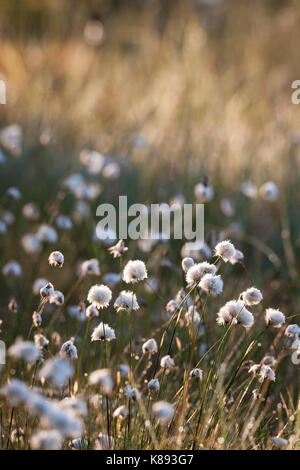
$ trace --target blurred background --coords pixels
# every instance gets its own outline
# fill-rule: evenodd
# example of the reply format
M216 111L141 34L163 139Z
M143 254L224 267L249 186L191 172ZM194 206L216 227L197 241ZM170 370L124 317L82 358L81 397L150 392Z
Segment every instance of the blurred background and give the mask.
M215 191L214 203L208 203L205 210L206 236L208 240L223 231L247 253L246 259L254 280L271 288L272 298L289 303L289 310L295 311L298 299L299 217L299 181L300 107L291 103L291 83L300 77L299 49L300 27L300 3L296 0L199 0L182 1L134 0L124 2L115 0L87 0L83 2L68 0L0 0L0 77L7 85L7 104L0 107L0 145L8 161L0 167L1 195L11 186L19 187L24 202L38 201L45 222L53 208L48 201L54 201L66 176L80 169L79 154L85 148L96 150L121 166L121 176L110 180L95 205L103 201L116 201L119 194L126 194L132 202L164 202L177 195L184 195L186 202L194 202L194 186L207 177ZM279 197L273 204L260 198L245 197L240 186L248 179L258 186L271 180L279 187ZM3 259L17 257L20 232L24 232L24 220L20 217L1 249ZM91 255L80 233L73 240L82 256ZM10 208L12 203L2 198L2 208ZM178 263L180 249L171 253ZM66 214L71 209L68 200L64 207Z

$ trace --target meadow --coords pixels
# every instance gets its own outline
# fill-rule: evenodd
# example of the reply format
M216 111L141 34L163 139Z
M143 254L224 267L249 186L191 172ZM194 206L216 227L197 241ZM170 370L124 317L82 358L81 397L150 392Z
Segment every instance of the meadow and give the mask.
M299 188L300 107L291 103L291 82L300 78L298 53L300 6L296 0L232 1L85 1L23 1L2 0L0 7L0 79L6 83L6 105L0 104L0 359L5 345L6 359L0 366L0 449L48 449L101 449L266 450L300 448L300 402L299 398L300 360L299 259L300 255ZM128 204L175 204L181 211L183 204L204 203L205 245L161 236L155 240L120 240L116 232L111 240L100 240L96 233L98 204L109 203L118 207L119 195L127 195Z

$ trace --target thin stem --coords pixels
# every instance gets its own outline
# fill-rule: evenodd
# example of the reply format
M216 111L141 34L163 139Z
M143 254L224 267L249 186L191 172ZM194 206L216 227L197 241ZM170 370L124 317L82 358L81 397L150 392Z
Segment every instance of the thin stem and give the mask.
M81 366L82 361L86 344L87 340L88 333L91 320L92 319L88 318L85 331L81 349L77 365L76 378L76 382L78 383Z

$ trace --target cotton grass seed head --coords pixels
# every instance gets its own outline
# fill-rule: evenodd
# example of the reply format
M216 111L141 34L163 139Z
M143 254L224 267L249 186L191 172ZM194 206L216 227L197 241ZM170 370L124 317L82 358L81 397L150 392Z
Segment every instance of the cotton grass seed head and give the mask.
M137 388L130 386L132 385L127 385L124 392L125 396L134 401L138 400L141 398L141 394L140 393L137 389Z
M63 266L64 260L64 255L59 251L52 251L48 259L50 266L57 266L61 268Z
M241 294L241 297L244 302L247 306L255 305L259 304L262 300L263 298L262 294L260 290L254 287L250 287L252 288L249 288Z
M86 439L78 438L72 440L70 445L73 450L88 450L89 444L87 440Z
M87 300L93 305L97 308L100 309L108 307L110 301L112 297L112 293L110 289L106 286L102 284L103 285L95 285L91 287L88 293Z
M143 280L147 278L147 270L144 262L140 260L130 260L126 265L123 272L123 280L127 283L136 283Z
M298 337L300 334L300 327L296 324L289 324L285 331L285 336L289 337L294 338Z
M64 296L62 292L58 290L56 290L50 295L49 299L49 303L51 304L55 304L59 306L65 305L64 304Z
M116 409L113 413L113 417L116 418L123 420L124 419L128 416L128 409L123 405L122 405Z
M216 257L220 257L224 262L227 262L234 258L235 254L235 248L233 244L228 240L227 240L220 242L216 245L215 250L215 255Z
M208 294L214 296L221 294L223 290L223 281L220 275L205 274L201 280L199 285L202 290Z
M156 341L154 338L152 338L148 340L142 345L142 348L143 354L147 354L147 353L151 354L155 354L157 352L158 348Z
M59 403L59 407L64 410L69 410L73 412L78 416L82 416L83 417L87 416L88 412L88 410L87 406L85 402L79 398L74 396L69 396L71 397L66 397L61 401Z
M2 271L2 272L4 276L13 277L20 277L22 274L22 270L21 265L17 262L13 260L11 260L3 266Z
M71 360L76 359L78 358L77 353L77 349L72 340L67 340L62 346L60 352L60 354L62 358Z
M100 433L97 438L96 441L96 449L103 450L110 450L114 449L114 438L111 436L105 435L107 434Z
M41 315L37 312L35 311L32 316L33 324L36 327L40 327L42 323L42 319Z
M263 198L264 199L268 201L275 201L278 197L279 192L278 188L274 182L270 181L265 183L260 187L259 192L260 194Z
M198 183L194 188L194 194L197 200L197 201L201 203L210 201L213 197L214 195L214 191L212 187L209 183Z
M245 196L246 196L251 199L255 198L255 197L257 193L257 188L255 184L250 181L247 180L243 182L241 186L241 190Z
M191 370L190 375L192 377L202 380L203 376L203 370L198 368L194 368L196 369Z
M128 376L130 369L128 365L126 364L120 364L119 370L120 369L121 376L125 377Z
M254 318L251 312L246 309L244 302L240 300L236 301L237 300L233 300L228 302L221 308L217 314L217 323L222 326L231 323L236 324L240 324L246 328L250 328L254 322Z
M100 316L99 315L99 310L92 304L87 307L85 313L86 311L86 316L88 319L92 319L92 318Z
M46 360L42 367L39 371L38 375L40 379L43 379L48 381L52 384L57 387L64 387L68 381L74 374L74 370L69 360L66 360L60 356L56 356Z
M92 342L97 341L106 341L110 342L112 340L116 339L115 333L114 329L109 326L108 324L104 324L102 321L94 330L91 336L91 340Z
M231 258L230 258L229 262L233 265L239 263L243 263L244 259L244 255L241 251L236 249L235 251L235 255Z
M136 296L133 292L129 291L122 291L117 298L114 304L114 308L119 312L123 310L128 312L132 310L136 310L140 308L139 307Z
M40 293L41 298L46 299L50 297L50 296L54 294L54 287L52 283L48 282L47 284L42 287L41 286Z
M113 246L108 248L109 253L111 253L115 259L116 258L121 257L128 249L125 245L124 241L122 239L120 240L119 240L117 244Z
M19 427L19 428L14 429L12 430L10 438L12 443L14 443L18 445L18 443L21 444L23 444L24 439L23 439L25 434L23 429Z
M273 445L278 448L283 448L287 446L288 444L288 440L285 439L280 437L273 437L272 440Z
M205 261L201 263L195 264L189 268L189 269L186 274L186 281L189 287L199 283L203 277L207 274L215 275L217 270L216 266Z
M277 309L269 308L267 310L266 308L266 313L265 317L267 325L270 325L276 328L280 328L285 322L286 321L285 316L282 312Z
M172 420L172 419L174 415L174 406L169 403L164 401L160 401L153 404L152 409L153 413L158 419L161 423L167 423Z
M47 348L49 344L49 340L42 334L39 333L34 335L34 341L36 346L41 349L46 348Z
M151 391L155 391L159 390L160 386L159 380L157 378L150 380L148 383L148 390Z
M41 224L38 228L37 232L36 234L40 241L46 243L56 243L58 239L58 236L56 230L52 227L46 224Z
M47 279L41 278L39 278L35 280L32 287L32 291L34 295L40 295L40 292L41 288L45 287L49 282Z
M195 264L193 258L189 257L184 257L182 261L182 269L186 274L190 268Z
M61 229L62 230L71 230L73 226L73 224L71 218L65 215L59 215L56 219L55 224L56 222L57 227Z
M25 383L17 379L11 379L10 383L3 386L0 390L0 394L8 399L11 405L16 406L27 403L30 396L30 390Z
M262 382L266 379L268 379L271 381L275 381L275 374L271 367L264 364L253 364L255 365L251 366L248 372L253 374L258 377L259 381Z
M21 239L21 243L24 250L27 254L33 254L31 255L38 253L42 250L42 245L38 237L34 234L29 233L24 235Z
M171 369L175 367L175 363L173 359L172 359L170 355L165 355L167 356L162 357L160 363L161 367L165 369Z
M45 451L52 450L60 450L62 446L64 438L57 430L41 430L31 436L30 441L30 445L32 449L37 450L41 450Z
M104 393L109 394L112 392L113 384L112 378L111 377L111 373L109 369L100 369L93 371L89 376L89 383L92 385L98 385L103 388Z
M82 263L80 269L80 274L83 276L89 276L93 275L97 276L100 275L100 269L99 262L96 258L92 258L92 259L87 260Z
M19 340L21 341L16 341L8 350L8 354L9 356L14 358L15 359L21 359L28 363L33 363L37 361L41 358L41 353L40 349L36 346L36 344L30 341L23 341Z

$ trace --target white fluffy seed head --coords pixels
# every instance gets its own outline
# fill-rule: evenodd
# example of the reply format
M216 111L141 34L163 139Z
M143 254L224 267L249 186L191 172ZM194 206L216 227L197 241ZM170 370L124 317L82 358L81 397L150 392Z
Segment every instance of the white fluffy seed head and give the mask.
M21 242L23 248L26 253L31 254L39 253L42 249L42 245L39 239L35 234L29 233L27 234L26 234L22 237Z
M267 324L272 326L276 328L280 328L285 322L285 315L280 311L278 309L268 308L266 311L266 316L265 314L266 322Z
M99 311L95 306L91 304L86 309L86 316L88 319L92 319L92 318L100 316L99 315Z
M205 274L201 280L199 285L202 290L211 295L214 296L221 294L223 290L223 281L220 275Z
M110 450L114 449L114 438L111 436L106 435L102 433L100 433L97 438L96 443L96 449L103 450Z
M234 258L235 254L236 251L234 246L229 240L225 240L225 241L220 242L216 245L215 250L215 255L216 257L220 257L225 262L227 262Z
M46 360L39 372L39 378L42 379L47 380L51 383L58 387L63 387L74 374L74 370L69 360L66 360L58 356Z
M257 193L257 188L255 184L250 181L247 180L243 182L241 186L241 190L244 194L246 196L251 199L255 198L255 197Z
M38 237L41 242L48 243L56 243L58 239L58 236L56 230L52 227L46 224L41 224L38 228L36 235Z
M254 320L252 313L247 310L243 301L239 300L233 300L226 303L220 310L217 314L217 323L220 325L224 325L228 324L232 322L233 323L240 324L246 328L250 328L253 324Z
M157 352L158 348L156 341L154 338L152 338L148 340L142 345L142 348L143 354L147 354L148 353L153 354Z
M186 274L186 279L188 286L191 286L200 282L203 277L207 274L210 274L215 275L217 270L216 266L205 261L205 262L195 264L189 268L189 269Z
M8 350L8 355L16 359L21 359L28 363L33 363L37 361L41 358L41 351L36 345L36 344L30 341L16 341Z
M124 392L125 396L134 401L139 400L141 397L141 395L137 388L132 387L131 385L127 385Z
M37 327L41 326L42 322L42 317L39 313L35 311L32 316L33 324L36 328Z
M123 420L124 419L128 416L128 409L123 405L122 405L116 409L113 413L113 417L116 418Z
M69 340L63 344L60 351L60 355L65 359L77 359L77 349L73 343L73 341L71 340Z
M80 270L81 275L83 276L96 275L100 275L100 272L99 261L95 258L84 261L81 265Z
M129 291L122 291L117 298L114 304L114 308L119 312L123 310L128 312L132 310L136 310L140 308L139 307L136 296L133 292Z
M162 357L160 363L161 367L167 369L171 369L175 367L175 363L173 359L172 359L170 355L165 355L167 356Z
M61 268L63 266L64 260L64 255L59 251L53 251L49 256L48 260L50 265L53 266L57 266Z
M244 261L244 255L241 251L236 249L235 251L235 255L229 260L230 263L234 265L234 264L241 263Z
M108 307L110 301L112 297L112 293L111 291L107 286L103 285L95 285L90 288L90 289L88 293L87 300L98 309Z
M289 337L298 337L300 334L300 327L296 324L289 324L285 331L285 335Z
M140 260L130 260L126 265L123 272L123 280L127 283L136 283L143 280L147 278L147 270L144 262Z
M152 407L152 410L155 416L163 423L168 423L173 418L174 414L174 406L169 403L164 401L161 401L154 403Z
M49 303L51 304L55 304L59 306L60 306L64 304L64 296L62 292L58 290L56 290L50 295L49 299Z
M89 376L89 383L92 385L100 385L106 394L110 394L112 391L113 385L113 381L111 377L111 374L109 369L100 369L93 371Z
M39 278L35 280L33 284L32 289L34 295L39 295L40 293L40 289L47 285L49 281L43 278Z
M245 304L249 306L258 304L262 301L263 297L261 291L258 289L254 287L250 287L252 288L249 288L241 294L242 299L245 303Z
M30 444L32 449L37 450L60 450L62 446L64 438L59 431L55 430L51 430L42 430L32 435L30 439Z
M42 334L35 334L34 337L34 341L36 346L41 349L43 348L47 348L47 347L49 344L49 340Z
M52 283L48 282L47 284L40 288L40 294L43 299L47 299L48 298L53 294L54 294L54 287Z
M266 379L273 381L276 379L274 371L272 370L270 366L263 364L253 364L255 365L251 366L248 372L253 374L258 377L259 381L262 382Z
M285 439L280 437L273 437L272 439L272 443L273 443L275 447L282 448L287 446L288 444L288 440Z
M108 249L108 250L113 256L115 258L121 257L128 249L125 245L124 241L122 240L123 239L119 240L117 244L109 248Z
M2 272L4 276L13 277L20 277L22 274L22 270L21 265L17 262L13 260L11 260L3 266L2 271Z
M259 191L261 196L266 200L270 201L274 201L277 199L279 192L278 188L274 182L270 181L265 183L260 187Z
M195 264L193 258L189 257L184 257L182 261L182 269L185 273Z
M209 184L199 183L195 186L194 190L194 194L198 202L206 202L210 201L213 197L214 195L214 191L211 185Z
M148 390L159 390L160 386L159 380L157 378L150 380L148 383Z
M203 376L203 370L198 368L193 369L190 373L190 376L202 380Z
M130 369L128 365L126 364L120 364L120 372L123 377L126 377L129 373Z
M113 328L109 327L109 325L102 322L94 329L94 330L91 336L91 341L110 341L116 339L115 332Z

